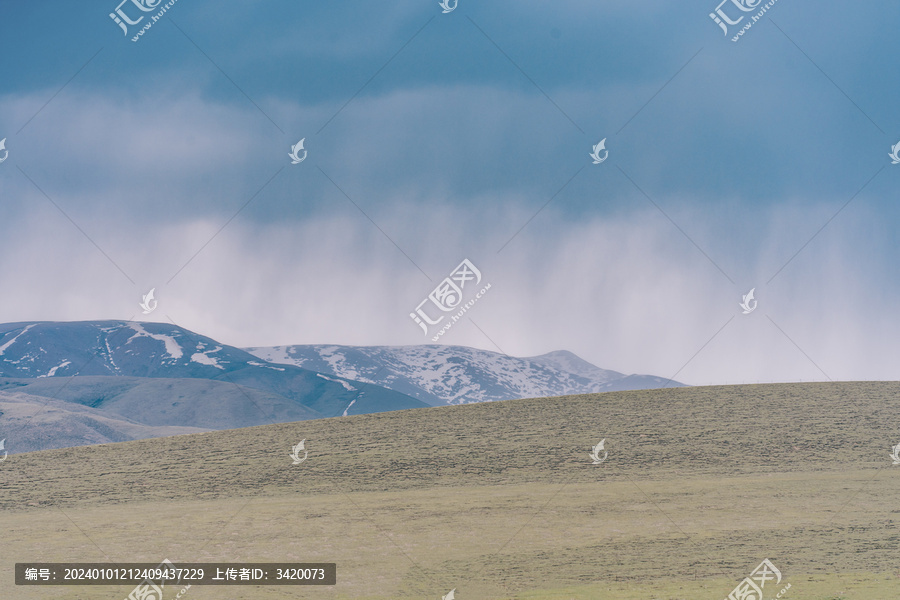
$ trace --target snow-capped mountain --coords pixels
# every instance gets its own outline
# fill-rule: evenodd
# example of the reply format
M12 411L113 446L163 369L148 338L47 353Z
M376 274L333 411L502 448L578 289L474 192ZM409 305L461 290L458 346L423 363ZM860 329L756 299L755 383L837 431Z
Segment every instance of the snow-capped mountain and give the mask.
M214 379L223 373L253 364L274 370L274 366L266 366L239 349L222 345L211 339L173 325L115 321L89 322L40 322L0 324L0 377L38 378L79 375L154 377L182 377Z
M664 378L642 375L628 375L599 368L568 351L557 351L535 357L519 358L493 352L461 346L428 345L410 346L379 346L295 345L289 346L246 348L248 352L270 363L293 365L340 377L371 383L401 392L433 406L523 398L679 386L684 385Z
M120 386L122 377L182 379L219 381L280 396L281 406L301 405L308 418L326 417L422 407L426 405L400 393L370 384L318 373L292 365L274 365L260 361L251 354L171 324L115 321L91 321L87 322L39 322L0 324L0 377L41 380L46 378L99 376L110 379L88 387L90 395L107 400L115 394L100 392L103 386ZM264 422L282 422L296 419L298 410L286 414L258 415ZM195 425L189 422L177 421L177 413L171 413L173 421L156 425ZM248 394L243 394L245 404L252 405L254 401ZM278 402L266 402L274 408Z

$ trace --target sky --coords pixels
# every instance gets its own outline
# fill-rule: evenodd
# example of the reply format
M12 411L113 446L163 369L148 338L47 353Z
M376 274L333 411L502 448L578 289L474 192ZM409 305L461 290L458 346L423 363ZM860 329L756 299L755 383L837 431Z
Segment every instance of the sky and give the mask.
M566 349L603 368L668 377L690 384L898 379L900 317L896 314L900 167L888 156L900 141L900 54L895 50L900 7L895 1L777 0L753 23L766 3L756 0L491 2L460 1L447 13L436 0L390 2L284 2L177 0L135 41L131 40L167 3L154 0L82 2L6 0L0 4L0 159L0 250L0 321L127 319L170 322L238 347L295 344L399 345L433 343L471 346L522 357ZM433 342L457 308L445 313L428 296L467 258L482 277L459 290L468 310ZM424 330L410 317L418 308L441 322ZM710 16L718 8L733 22L726 35ZM156 309L145 315L139 303L152 288ZM109 15L118 9L135 24L121 28ZM302 138L304 160L292 165L291 150Z

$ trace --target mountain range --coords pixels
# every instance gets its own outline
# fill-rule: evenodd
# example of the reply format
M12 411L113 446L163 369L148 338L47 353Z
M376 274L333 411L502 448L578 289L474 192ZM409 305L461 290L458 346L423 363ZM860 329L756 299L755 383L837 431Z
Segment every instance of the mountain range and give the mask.
M521 358L469 347L436 345L392 346L293 345L287 346L245 348L248 352L269 363L298 366L330 375L378 385L400 392L433 406L514 399L680 386L685 385L663 378L646 375L628 375L600 368L567 351L557 351L535 357Z
M265 424L424 407L428 404L383 387L321 374L291 365L270 365L245 352L171 324L113 321L13 323L0 325L0 438L9 437L6 446L11 452L70 446L73 422L92 431L83 442L134 440L134 423L150 427L188 427L203 430L236 428ZM42 405L59 413L71 408L72 414L41 426L42 435L27 439L18 433L31 418L22 421L22 407L7 406L13 391L19 403ZM94 417L101 414L111 419L101 424ZM73 405L94 409L100 413L86 411Z
M357 347L303 345L239 349L171 324L118 321L88 321L84 322L33 322L0 324L0 437L12 453L313 419L474 402L682 385L662 378L639 375L628 376L597 367L564 350L526 359L458 346Z

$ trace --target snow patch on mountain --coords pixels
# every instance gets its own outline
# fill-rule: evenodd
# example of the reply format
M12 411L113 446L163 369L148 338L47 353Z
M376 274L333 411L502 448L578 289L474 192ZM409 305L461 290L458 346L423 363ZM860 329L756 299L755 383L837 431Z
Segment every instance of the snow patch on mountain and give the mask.
M16 335L10 340L1 346L0 347L0 355L2 355L18 338L27 333L30 329L37 324L31 324L26 326L23 330Z
M166 351L175 361L183 357L183 350L174 337L161 334L152 334L148 332L138 323L131 322L127 324L137 333L128 339L125 343L128 344L134 339L140 337L148 337L158 341L163 341Z
M349 391L356 391L356 389L345 381L331 378L321 374L322 373L317 373L316 375L321 378L329 381L336 382L342 384L345 389ZM345 411L345 417L346 415L346 409ZM351 401L351 406L353 403Z
M323 346L319 354L329 367L329 372L334 373L347 373L343 376L351 379L358 379L360 374L353 365L348 362L347 358L341 351L341 346Z
M47 374L43 375L39 375L38 378L54 377L58 369L63 368L71 364L71 361L66 360L59 365L52 367Z
M191 361L201 364L214 367L219 369L224 370L224 367L220 365L218 361L215 357L209 356L210 353L213 353L222 349L220 346L215 349L205 353L199 352L192 354Z
M276 367L253 361L248 361L247 364L254 366L268 368L274 370L281 371L285 371L285 369L284 368Z
M104 341L107 353L107 358L110 364L115 372L120 372L119 368L116 364L114 358L112 349L110 346L108 337L104 337ZM103 329L104 333L109 333L109 331Z

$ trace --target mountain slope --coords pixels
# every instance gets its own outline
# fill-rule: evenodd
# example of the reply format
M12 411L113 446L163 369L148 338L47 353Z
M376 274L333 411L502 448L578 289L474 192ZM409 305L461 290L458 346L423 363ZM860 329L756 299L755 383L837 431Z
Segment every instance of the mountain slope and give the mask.
M0 379L0 391L16 392L86 406L113 417L120 417L150 426L184 426L208 429L228 429L281 422L323 418L322 414L309 407L275 393L221 381L196 379L117 377L88 376L71 378L13 379Z
M165 425L157 426L145 424L97 409L70 402L52 399L16 391L0 390L0 430L6 438L6 448L11 455L24 452L127 441L203 432L209 430L198 427Z
M535 357L519 358L493 352L461 346L428 345L414 346L372 346L364 347L329 345L296 345L288 346L248 348L247 352L272 363L293 365L337 376L371 383L401 392L433 406L534 397L665 387L680 387L684 384L656 377L633 375L627 377L615 371L601 369L569 352L559 351Z

